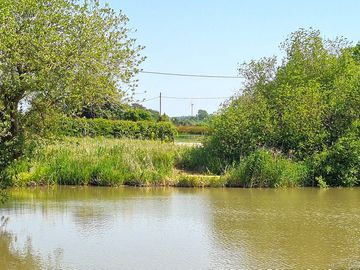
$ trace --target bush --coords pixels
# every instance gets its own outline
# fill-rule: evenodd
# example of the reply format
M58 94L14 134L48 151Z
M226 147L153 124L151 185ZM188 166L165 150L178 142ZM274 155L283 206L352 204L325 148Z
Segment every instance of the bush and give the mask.
M357 185L360 179L360 121L358 120L353 123L351 128L347 131L345 135L338 139L335 144L316 155L309 161L314 179L316 180L319 186L327 185L330 186L346 186L351 187Z
M235 187L290 187L303 186L307 175L307 171L306 167L300 163L297 163L278 154L265 150L261 149L248 156L241 160L239 165L234 166L225 176L228 186Z
M175 126L168 122L160 122L140 121L136 122L119 120L97 119L73 118L64 118L59 121L55 131L58 135L78 137L87 137L85 136L95 137L100 136L118 138L143 139L152 140L173 141L176 134Z

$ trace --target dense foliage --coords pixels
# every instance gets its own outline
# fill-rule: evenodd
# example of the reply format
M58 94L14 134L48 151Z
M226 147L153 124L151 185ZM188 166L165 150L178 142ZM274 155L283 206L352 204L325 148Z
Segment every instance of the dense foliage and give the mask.
M22 151L23 131L23 126L27 119L44 119L51 113L56 113L76 116L83 112L85 108L94 107L110 100L122 98L126 90L134 87L133 75L138 72L138 66L143 60L139 53L143 47L135 46L135 40L130 37L131 32L127 27L128 18L123 13L117 14L107 6L101 6L98 0L79 1L75 0L1 0L0 4L0 158L0 167L1 171L14 159L20 156Z
M171 121L176 125L179 126L203 126L207 124L211 117L206 110L199 109L196 116L185 116L171 117Z
M307 162L309 169L308 181L317 185L316 181L334 186L342 185L351 186L359 183L359 169L360 161L358 124L360 113L360 45L351 48L343 39L329 40L324 40L318 31L301 29L291 35L282 45L285 55L279 65L276 58L265 58L245 64L240 69L241 74L246 78L243 92L233 98L223 107L212 121L210 129L211 134L205 148L220 160L222 160L222 171L230 164L241 162L241 158L250 156L260 148L271 149L295 161L302 161Z
M125 103L120 99L110 100L106 97L106 101L102 104L89 104L85 106L78 116L84 118L90 118L88 119L96 118L100 118L116 120L142 121L159 121L160 117L159 112L145 107L140 104L136 103L129 105Z
M55 134L59 135L77 137L84 137L88 136L93 137L103 136L105 137L120 138L143 139L154 140L173 141L176 134L175 126L170 122L137 121L137 122L132 121L114 120L104 119L98 118L94 119L76 118L63 118L62 120L52 126L52 130Z
M285 158L278 154L270 152L260 148L248 156L241 160L240 164L231 169L226 175L226 181L228 186L237 187L292 187L303 186L305 185L307 170L305 166L299 163L294 162L289 159Z

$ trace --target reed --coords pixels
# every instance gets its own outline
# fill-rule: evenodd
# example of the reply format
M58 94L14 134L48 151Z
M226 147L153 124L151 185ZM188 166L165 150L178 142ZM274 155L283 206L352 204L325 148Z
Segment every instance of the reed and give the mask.
M13 181L15 185L34 184L89 185L111 186L124 185L144 186L149 185L169 185L174 184L173 174L173 170L181 155L183 148L170 143L164 143L156 141L147 141L123 139L89 138L76 139L74 138L66 138L68 139L47 146L43 149L32 159L24 165L24 161L13 166Z
M279 154L263 149L259 149L252 154L242 159L239 164L230 169L225 175L226 185L232 187L291 187L304 186L307 175L307 170L306 166L299 162L296 162Z

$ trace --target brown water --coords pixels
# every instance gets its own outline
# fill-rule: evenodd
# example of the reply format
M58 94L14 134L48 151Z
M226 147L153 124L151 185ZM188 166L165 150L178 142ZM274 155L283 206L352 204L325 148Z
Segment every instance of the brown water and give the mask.
M204 189L82 188L61 187L49 189L21 189L12 191L12 199L0 208L0 269L219 269L360 269L360 189L291 189L285 190L263 189L252 190L246 189Z

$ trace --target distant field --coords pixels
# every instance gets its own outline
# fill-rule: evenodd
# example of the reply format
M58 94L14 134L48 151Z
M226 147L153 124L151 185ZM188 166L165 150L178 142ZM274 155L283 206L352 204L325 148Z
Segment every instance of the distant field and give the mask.
M180 134L176 136L175 137L175 142L188 143L201 143L203 140L205 136L204 135L188 134Z
M207 126L197 126L191 125L193 126L176 126L176 128L179 134L188 134L199 135L203 135L207 133L208 133L209 129Z

